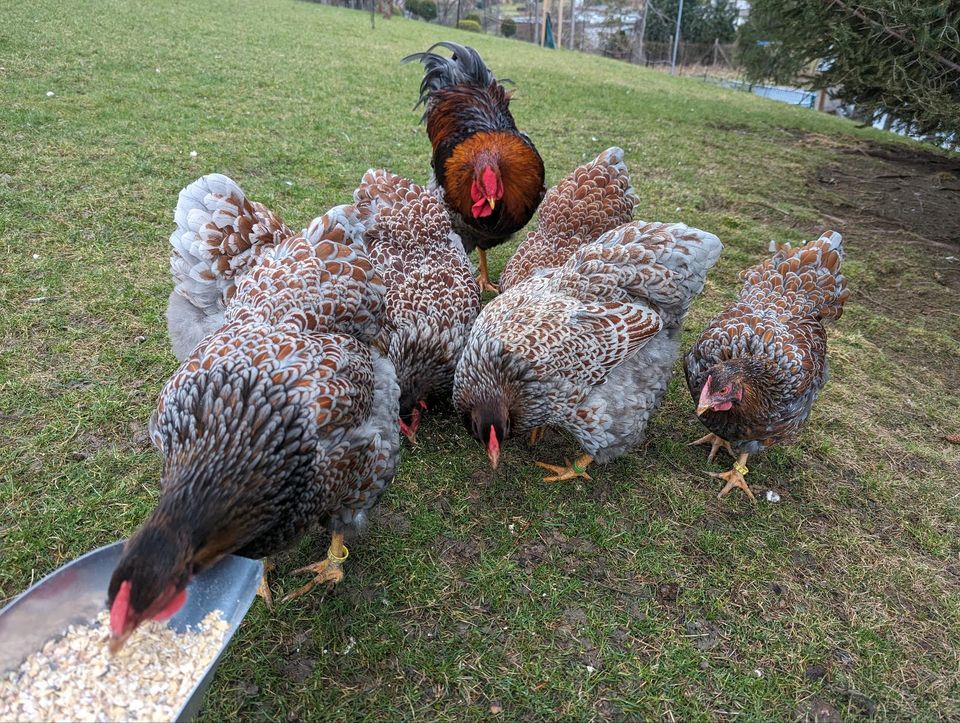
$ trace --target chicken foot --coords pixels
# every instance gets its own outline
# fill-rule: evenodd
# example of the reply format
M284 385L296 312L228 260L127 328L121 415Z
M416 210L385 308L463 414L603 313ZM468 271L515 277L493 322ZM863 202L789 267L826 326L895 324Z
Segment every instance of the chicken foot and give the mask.
M317 585L325 582L332 586L342 581L344 575L341 565L348 558L349 550L343 543L343 533L334 531L331 542L325 559L294 571L294 574L309 572L317 573L314 579L284 597L283 602L302 596Z
M549 483L577 478L581 477L588 480L592 479L586 470L587 466L593 461L593 457L588 454L584 454L571 464L566 459L564 466L553 465L538 461L534 464L554 474L544 477L543 481Z
M263 571L260 583L256 594L263 599L267 609L272 611L273 607L273 599L272 592L269 585L268 578L268 574L274 570L276 566L270 561L264 558L263 563Z
M750 500L755 502L755 497L746 482L744 477L749 471L746 465L748 454L744 453L739 456L731 470L723 473L718 473L708 472L709 476L725 480L726 484L718 495L718 500L729 493L732 489L737 488L746 493Z
M730 445L727 441L712 433L708 434L688 444L688 446L704 445L709 443L712 447L708 456L708 461L712 462L716 456L717 452L722 448L733 458L735 455Z
M486 291L495 293L499 292L499 288L490 281L487 262L486 251L482 249L478 249L479 273L477 277L477 281L482 292Z

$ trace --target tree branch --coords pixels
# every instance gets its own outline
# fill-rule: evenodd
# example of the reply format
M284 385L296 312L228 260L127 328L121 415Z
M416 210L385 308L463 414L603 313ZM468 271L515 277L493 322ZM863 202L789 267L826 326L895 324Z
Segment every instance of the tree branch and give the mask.
M851 7L842 0L829 0L830 4L838 6L845 11L855 16L877 28L888 35L896 38L914 47L921 53L960 73L960 64L955 63L939 54L922 47L917 44L915 40L869 17L858 8Z

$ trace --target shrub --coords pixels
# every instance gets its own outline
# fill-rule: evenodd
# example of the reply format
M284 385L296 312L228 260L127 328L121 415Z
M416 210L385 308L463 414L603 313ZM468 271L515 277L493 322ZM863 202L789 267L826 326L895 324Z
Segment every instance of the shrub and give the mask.
M435 19L437 15L437 6L435 0L405 0L406 9L415 15L427 21L431 21Z
M509 17L502 20L500 28L501 34L505 37L510 38L515 36L517 31L517 25L514 19Z
M471 20L482 26L482 22L481 18L478 14L474 13L469 13L461 19L466 20Z
M458 24L458 28L465 31L478 33L482 32L481 25L477 21L470 19L461 19Z

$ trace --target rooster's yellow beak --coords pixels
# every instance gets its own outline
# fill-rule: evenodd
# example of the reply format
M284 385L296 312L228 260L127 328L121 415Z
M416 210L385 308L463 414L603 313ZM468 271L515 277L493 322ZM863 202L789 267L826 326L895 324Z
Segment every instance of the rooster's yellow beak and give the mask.
M492 211L495 207L496 199L492 198L493 197L489 197L486 199Z
M696 410L696 415L700 416L707 411L711 409L711 405L699 405Z

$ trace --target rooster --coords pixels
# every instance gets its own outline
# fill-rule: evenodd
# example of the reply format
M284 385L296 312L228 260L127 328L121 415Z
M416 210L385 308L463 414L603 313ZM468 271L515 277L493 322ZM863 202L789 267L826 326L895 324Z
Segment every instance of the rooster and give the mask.
M497 291L489 277L486 250L505 241L527 224L536 211L545 193L545 174L542 159L528 136L518 131L509 107L511 95L496 79L475 49L450 42L438 42L425 52L408 55L401 62L420 61L425 67L418 105L425 104L424 118L433 150L432 163L434 176L430 185L446 203L455 229L461 236L466 253L478 247L480 285L483 291ZM439 45L453 52L451 59L432 52Z
M827 380L827 340L824 322L840 318L849 293L840 268L844 255L841 234L827 231L817 240L795 249L784 247L770 259L741 273L744 285L736 301L715 317L683 359L688 387L697 407L697 414L710 433L691 444L711 444L711 462L721 447L737 459L732 469L724 473L709 473L726 483L718 496L722 497L737 487L753 501L754 495L745 481L747 457L776 444L793 440L809 416L813 404Z
M455 375L454 400L471 435L486 448L491 465L497 467L501 445L515 433L547 426L562 427L574 435L585 453L574 462L558 465L536 462L551 474L543 479L548 482L583 477L590 480L586 467L593 462L606 462L626 452L643 438L650 417L666 390L676 356L680 326L690 304L703 288L707 271L716 263L722 248L717 236L679 224L635 222L620 226L574 252L561 267L532 275L501 293L483 309L472 330Z
M295 233L275 214L260 203L250 201L234 180L220 174L210 174L195 181L181 191L174 216L176 227L170 238L171 250L170 267L175 286L169 297L167 313L168 329L174 354L181 363L205 336L219 329L224 324L224 311L235 293L237 282L257 264L264 252Z
M537 228L529 233L508 262L499 280L499 288L504 291L542 269L561 266L573 252L583 245L596 240L604 233L630 221L634 207L638 201L631 184L622 149L612 146L589 162L577 168L547 192L540 207Z
M381 333L385 287L363 252L362 229L353 207L339 207L313 222L307 232L281 241L240 280L224 315L224 326L204 338L165 386L150 422L151 438L164 457L160 502L140 528L128 541L108 587L112 648L116 650L143 619L168 617L184 604L189 579L230 553L262 558L289 546L316 523L325 523L333 532L327 558L301 570L316 573L313 580L288 596L299 596L320 582L338 583L348 551L343 543L344 531L361 526L392 478L399 446L398 413L399 390L393 365L374 345ZM211 286L210 299L217 279L200 277ZM266 580L260 590L270 602Z
M368 229L364 237L368 254L385 285L384 333L388 336L383 345L397 372L400 389L400 429L412 443L416 443L416 432L429 395L450 393L455 368L470 329L480 310L480 292L458 235L452 230L447 210L438 197L413 182L383 170L369 170L353 196L361 220Z

